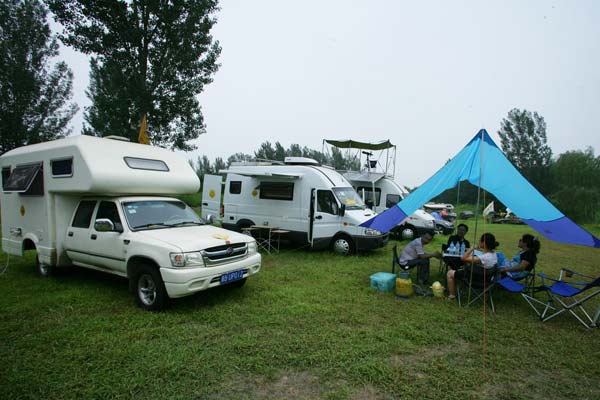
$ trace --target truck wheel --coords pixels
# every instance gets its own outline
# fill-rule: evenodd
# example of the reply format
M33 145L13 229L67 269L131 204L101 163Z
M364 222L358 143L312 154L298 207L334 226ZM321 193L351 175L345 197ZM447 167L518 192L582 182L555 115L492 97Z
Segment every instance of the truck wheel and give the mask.
M406 226L401 228L401 232L400 235L402 240L411 240L415 238L417 234L416 235L416 230L413 226L409 225Z
M158 270L146 265L140 267L134 277L136 300L139 305L146 310L151 311L159 311L165 308L168 302L168 296L162 279Z
M36 265L40 276L44 277L48 277L52 275L52 268L50 265L44 264L40 262L39 255L36 254Z
M336 238L333 243L332 247L334 252L340 255L347 256L355 253L355 247L352 239L347 236L343 235Z

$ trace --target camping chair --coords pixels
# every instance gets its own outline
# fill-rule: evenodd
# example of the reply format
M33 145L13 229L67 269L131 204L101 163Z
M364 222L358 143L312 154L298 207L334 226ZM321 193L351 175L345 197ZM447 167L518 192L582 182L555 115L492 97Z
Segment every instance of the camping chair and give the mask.
M477 267L473 272L473 278L471 282L471 273L467 271L464 277L456 282L457 298L460 306L462 306L461 295L461 286L464 286L467 293L472 293L471 297L467 298L468 302L464 307L467 307L479 300L484 301L485 297L489 299L492 312L495 312L495 307L492 296L497 280L497 264L492 268L487 270ZM481 269L483 273L477 272L477 268Z
M525 285L516 281L509 277L505 277L498 281L499 285L514 293L519 293L528 303L536 313L542 322L547 321L567 311L572 314L575 318L587 328L598 327L598 321L600 317L600 305L593 318L592 318L584 307L584 303L600 293L600 277L587 282L567 282L563 280L563 276L568 277L575 275L591 279L591 277L573 271L566 268L562 268L558 279L552 279L542 273L538 274L542 279L542 286L530 288L534 292L538 292L543 291L547 293L548 298L547 302L541 301L526 293L528 287ZM545 280L549 280L555 282L547 286ZM586 296L582 297L577 295L590 291Z

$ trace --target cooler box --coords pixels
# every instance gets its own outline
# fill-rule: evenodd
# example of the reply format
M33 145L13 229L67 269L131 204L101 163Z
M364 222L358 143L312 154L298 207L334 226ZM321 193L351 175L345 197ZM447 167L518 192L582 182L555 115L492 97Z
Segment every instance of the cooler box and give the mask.
M370 286L375 289L382 292L394 291L395 285L396 275L392 273L383 272L379 272L370 276Z

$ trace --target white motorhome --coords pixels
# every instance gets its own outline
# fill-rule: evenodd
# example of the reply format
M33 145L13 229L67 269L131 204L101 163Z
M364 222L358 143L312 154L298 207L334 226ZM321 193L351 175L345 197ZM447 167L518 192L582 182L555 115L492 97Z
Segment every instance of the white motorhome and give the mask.
M253 225L272 226L289 231L287 237L291 242L308 244L312 249L321 249L329 247L341 254L350 254L356 251L365 251L382 247L387 243L388 235L359 225L376 215L367 208L346 179L333 169L321 166L314 160L300 157L287 157L284 162L264 162L234 163L226 170L219 172L226 176L223 203L221 203L222 176L208 175L204 176L202 215L218 214L222 205L222 224L225 228L239 230Z
M0 194L3 250L8 254L22 256L26 250L35 250L39 272L45 276L55 267L73 265L102 271L128 278L140 306L149 310L163 309L169 298L181 297L226 283L241 286L246 278L258 272L262 264L254 238L208 225L180 199L161 196L198 192L199 180L187 160L165 149L118 140L85 136L78 136L13 149L0 157L3 190Z
M347 159L354 160L360 171L340 171L343 175L352 185L368 207L377 212L382 212L400 202L407 194L394 179L396 152L396 146L391 144L389 140L379 143L367 143L350 140L341 141L325 139L323 143L325 149L325 144L340 149L345 149ZM410 240L426 232L433 234L437 229L435 218L420 208L409 216L391 231L404 239ZM380 151L378 159L373 159L373 151ZM363 154L366 159L363 164Z

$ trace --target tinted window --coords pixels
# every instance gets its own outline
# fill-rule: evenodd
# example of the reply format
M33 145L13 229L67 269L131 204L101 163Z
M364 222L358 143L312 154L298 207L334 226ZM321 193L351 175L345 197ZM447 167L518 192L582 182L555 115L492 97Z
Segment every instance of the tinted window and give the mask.
M293 193L294 185L293 183L279 182L262 182L260 185L260 199L286 200L293 200Z
M331 214L336 215L338 214L338 205L336 201L335 197L331 191L318 190L317 195L317 211Z
M73 220L72 227L83 228L89 228L92 216L96 203L96 201L82 201L79 205Z
M126 163L130 168L135 169L139 169L157 171L169 171L167 164L161 160L147 159L131 157L125 157L124 159Z
M118 211L116 204L112 202L102 201L99 206L96 216L96 220L102 218L111 220L115 226L115 230L122 230L122 226Z
M394 206L402 200L402 199L400 195L392 194L388 194L386 198L386 208L390 208L390 207Z
M12 172L8 178L6 183L3 187L4 191L25 192L29 189L37 175L40 173L42 164L40 163L38 164L34 164L16 167Z
M51 162L52 176L73 176L73 159L67 159L65 160L52 160Z
M242 183L241 181L231 181L229 187L229 193L232 194L239 194L241 193L241 189Z
M11 174L10 167L6 167L2 168L2 187L4 188Z

